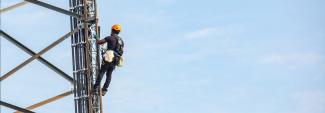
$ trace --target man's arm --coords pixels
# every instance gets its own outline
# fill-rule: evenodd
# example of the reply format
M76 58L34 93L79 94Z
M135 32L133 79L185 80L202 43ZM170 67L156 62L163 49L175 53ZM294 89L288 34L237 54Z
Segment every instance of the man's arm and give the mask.
M96 43L100 45L104 44L106 41L105 39L100 39L102 40L97 40Z

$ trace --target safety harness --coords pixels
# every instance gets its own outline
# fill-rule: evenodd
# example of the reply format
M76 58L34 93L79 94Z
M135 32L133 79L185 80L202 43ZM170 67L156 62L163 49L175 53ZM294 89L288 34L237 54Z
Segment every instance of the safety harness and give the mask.
M110 50L108 49L103 52L103 48L102 51L102 57L106 62L111 63L115 61L113 60L117 60L117 62L113 64L119 67L121 67L123 63L123 59L124 60L122 55L123 55L124 42L123 41L120 37L116 35L112 35L112 37L114 37L117 41L116 40L116 45L114 49L115 50Z

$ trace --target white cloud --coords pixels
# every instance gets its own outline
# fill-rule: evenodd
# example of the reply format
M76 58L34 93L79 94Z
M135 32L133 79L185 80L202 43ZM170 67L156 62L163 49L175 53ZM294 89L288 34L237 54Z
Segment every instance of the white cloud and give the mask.
M161 5L169 5L175 2L174 0L157 0L155 1Z
M224 29L215 27L208 27L210 28L205 28L192 32L188 33L185 37L188 39L193 39L205 37L211 37L220 35L224 33L225 31Z
M230 25L222 26L215 26L202 28L195 31L190 32L185 35L185 39L196 39L200 38L217 37L228 38L233 35L237 35L243 33L244 31L244 29L242 25L238 24L228 24Z
M156 40L138 39L133 41L141 42L145 42L146 44L138 43L133 43L137 45L131 45L128 49L127 55L132 55L128 57L134 57L138 59L140 52L147 56L150 55L155 55L151 57L157 57L156 54L159 51L160 54L165 54L164 59L165 59L171 62L178 62L187 63L201 60L203 59L219 53L228 54L232 54L237 53L243 49L234 47L234 40L232 35L236 35L242 32L242 26L238 25L229 25L225 26L219 26L205 27L184 33L174 37L162 40ZM195 48L191 52L187 52L184 47L186 46L190 48Z
M321 54L315 53L282 53L278 53L274 54L270 54L256 61L260 64L274 64L287 65L291 68L294 68L300 65L309 64L315 64L321 62L324 58Z
M325 102L325 92L323 91L303 91L305 92L301 92L295 93L292 97L292 98L296 104L295 108L296 112L297 113L324 113L325 111L325 106L324 108Z

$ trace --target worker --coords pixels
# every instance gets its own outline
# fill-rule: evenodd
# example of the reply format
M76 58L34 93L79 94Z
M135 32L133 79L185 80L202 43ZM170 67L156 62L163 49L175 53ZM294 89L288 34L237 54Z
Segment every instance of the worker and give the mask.
M93 87L94 90L93 91L94 93L98 93L98 87L100 84L102 78L106 71L106 80L102 89L102 96L104 96L107 92L107 88L108 88L111 81L111 79L112 73L116 66L120 66L123 59L122 57L123 53L124 42L123 42L122 38L118 36L121 30L121 26L117 24L116 24L112 26L111 31L111 35L104 38L96 41L97 44L100 45L107 43L107 49L104 53L102 64L100 68L100 70L95 83Z

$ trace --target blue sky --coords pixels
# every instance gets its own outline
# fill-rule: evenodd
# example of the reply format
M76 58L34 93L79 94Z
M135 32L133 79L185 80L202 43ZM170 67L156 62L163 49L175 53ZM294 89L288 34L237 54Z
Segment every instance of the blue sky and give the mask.
M203 0L199 1L175 0L98 0L98 6L102 37L109 34L109 29L112 24L119 23L123 28L121 35L126 43L125 54L125 65L114 72L109 94L103 98L105 113L227 113L325 113L325 95L325 19L324 10L325 0L248 0L244 1L236 0L221 1L217 0ZM1 15L1 29L8 33L33 50L37 52L69 31L69 17L31 4L29 4L20 8ZM1 100L24 107L71 89L71 85L36 60L9 78L1 82ZM7 72L30 56L1 37L1 75ZM42 56L68 73L72 74L70 39L68 39ZM70 96L34 110L43 113L69 113L74 112L73 97ZM44 1L67 9L69 5L67 1L44 0ZM21 0L1 0L2 8L18 2ZM0 111L6 113L14 111L3 107Z

